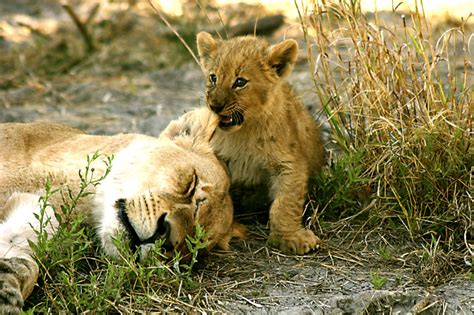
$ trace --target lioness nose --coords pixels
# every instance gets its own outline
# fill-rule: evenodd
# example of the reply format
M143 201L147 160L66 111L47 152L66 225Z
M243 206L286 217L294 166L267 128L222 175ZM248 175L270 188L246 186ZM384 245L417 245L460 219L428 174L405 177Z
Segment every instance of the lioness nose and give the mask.
M141 240L137 246L144 244L151 244L155 243L155 241L159 240L163 240L161 248L166 250L166 251L171 253L175 249L170 239L171 230L172 228L170 224L166 219L167 215L168 214L164 213L159 218L157 222L157 227L154 233L149 239Z
M217 114L218 114L223 110L224 106L224 104L220 103L213 103L215 104L210 104L210 109Z
M165 213L166 214L162 214L158 220L157 225L157 229L155 233L156 237L158 238L165 239L169 239L170 233L171 228L169 223L167 222L166 218L167 214Z
M143 239L135 229L130 220L126 208L127 204L125 199L118 199L116 202L116 206L118 209L118 216L124 227L129 237L130 241L130 246L133 252L141 245L146 244L153 244L157 240L164 240L163 248L171 252L174 248L174 247L170 239L171 237L172 226L171 225L166 218L167 218L168 214L164 213L161 214L157 221L156 229L150 237ZM142 233L145 231L141 231Z
M173 251L174 247L171 242L170 238L171 226L167 220L165 220L167 215L163 214L164 215L161 215L158 221L157 229L155 233L155 240L160 239L164 240L164 243L162 244L162 248L169 252Z

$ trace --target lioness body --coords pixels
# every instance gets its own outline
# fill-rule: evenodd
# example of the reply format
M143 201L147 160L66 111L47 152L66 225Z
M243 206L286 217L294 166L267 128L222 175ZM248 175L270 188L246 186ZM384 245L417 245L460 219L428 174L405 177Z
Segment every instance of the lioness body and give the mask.
M36 242L36 235L33 228L38 228L39 223L35 216L40 210L39 198L43 193L45 178L49 176L54 187L69 187L75 194L80 186L79 170L84 170L87 156L91 156L97 151L103 154L114 156L110 173L99 185L88 188L93 194L81 199L75 211L83 212L96 227L105 252L112 256L119 256L113 240L122 232L144 255L155 239L162 238L170 252L177 250L186 253L185 237L193 234L196 223L207 231L208 250L217 245L226 249L232 234L232 223L233 209L228 189L230 184L226 169L217 159L208 142L217 124L208 116L191 133L170 138L166 129L160 139L136 134L124 134L113 136L92 136L62 125L43 123L0 125L0 313L19 311L23 301L30 293L37 279L38 267L32 258L28 241ZM58 227L52 208L48 206L45 210L51 221L46 227L46 232L52 235ZM106 171L106 164L98 160L92 164L95 179L99 177ZM61 197L57 193L50 201L55 206L61 205Z
M66 185L72 188L79 187L80 178L77 174L78 170L84 167L86 162L85 157L99 150L105 154L111 154L127 146L133 138L147 136L129 135L122 135L104 141L107 137L86 135L80 130L57 124L41 123L22 124L10 123L0 125L0 219L4 218L9 209L5 209L5 203L13 192L29 192L34 193L40 191L44 186L46 177L50 177L54 186ZM98 175L103 172L104 164L100 163L96 166ZM85 205L86 210L91 208Z
M272 202L270 213L271 240L277 243L283 251L303 254L318 246L319 240L313 232L303 227L301 218L309 179L322 168L324 153L318 126L310 113L296 97L286 80L293 67L297 54L297 43L290 39L271 47L265 40L254 37L240 37L227 40L216 40L207 33L203 32L197 35L197 42L202 68L207 80L206 93L206 102L209 108L220 117L220 123L211 141L212 146L220 158L227 162L233 184L255 185L263 182L268 185Z

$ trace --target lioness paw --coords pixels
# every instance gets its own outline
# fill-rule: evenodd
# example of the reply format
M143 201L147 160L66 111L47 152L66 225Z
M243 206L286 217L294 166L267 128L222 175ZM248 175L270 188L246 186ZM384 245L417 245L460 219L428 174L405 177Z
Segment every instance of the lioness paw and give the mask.
M11 260L7 259L0 259L0 314L19 314L23 305L23 299L21 291L20 283L19 279L15 275L15 271L12 270Z
M7 279L1 275L0 275L3 279L0 280L0 314L20 314L23 304L23 299L18 285L12 275L8 275L10 279Z
M284 234L271 232L269 238L269 244L274 247L278 247L282 251L286 253L302 255L319 248L322 243L322 241L310 230L305 229L301 229L291 233L286 233Z

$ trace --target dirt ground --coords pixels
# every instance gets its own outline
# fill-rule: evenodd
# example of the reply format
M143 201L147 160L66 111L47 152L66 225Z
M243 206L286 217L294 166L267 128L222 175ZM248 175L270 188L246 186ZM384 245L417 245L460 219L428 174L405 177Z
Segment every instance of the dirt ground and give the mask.
M202 289L212 297L212 308L228 313L283 314L345 314L364 313L405 314L409 313L438 314L474 314L474 283L465 272L437 286L427 286L417 281L417 273L422 272L422 267L407 263L406 246L411 246L408 236L389 237L381 230L374 229L364 237L349 238L349 229L356 230L355 226L324 230L326 244L320 251L304 256L287 256L266 246L268 231L266 224L256 223L254 218L240 217L241 221L247 224L249 232L247 241L234 241L231 252L215 252L198 266L197 272L202 279ZM157 136L169 121L191 108L203 105L203 81L201 72L196 64L190 61L177 67L147 68L139 71L107 74L99 64L76 73L43 77L30 72L25 80L17 80L12 73L3 75L0 91L0 122L26 122L44 120L63 123L80 128L92 134L113 134L121 132L137 132ZM301 62L296 68L290 80L307 105L313 108L318 117L317 105L312 101L311 90L312 84L305 63ZM37 12L24 1L0 3L0 10L5 18L4 22L12 21L14 15L20 11L34 20L47 16L46 12L56 12L62 19L66 19L60 10ZM390 260L383 260L377 252L381 244L387 244L392 254ZM374 274L384 278L388 282L380 289L374 288ZM4 50L13 47L4 37L1 42ZM207 301L202 301L203 309Z

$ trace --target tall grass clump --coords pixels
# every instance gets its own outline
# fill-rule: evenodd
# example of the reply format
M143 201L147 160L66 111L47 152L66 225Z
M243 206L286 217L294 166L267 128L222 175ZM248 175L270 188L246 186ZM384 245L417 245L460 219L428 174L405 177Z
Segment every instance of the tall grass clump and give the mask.
M308 49L309 64L314 82L315 96L321 104L331 128L332 138L340 152L322 176L318 197L326 213L355 217L364 212L377 224L393 223L403 228L408 239L416 240L420 237L430 243L434 237L446 253L456 251L465 256L472 255L468 242L472 232L472 107L472 57L468 46L473 39L467 20L461 20L457 26L438 34L432 31L420 1L413 12L404 15L397 12L366 14L362 13L360 1L322 1L313 0L305 7L296 2Z

